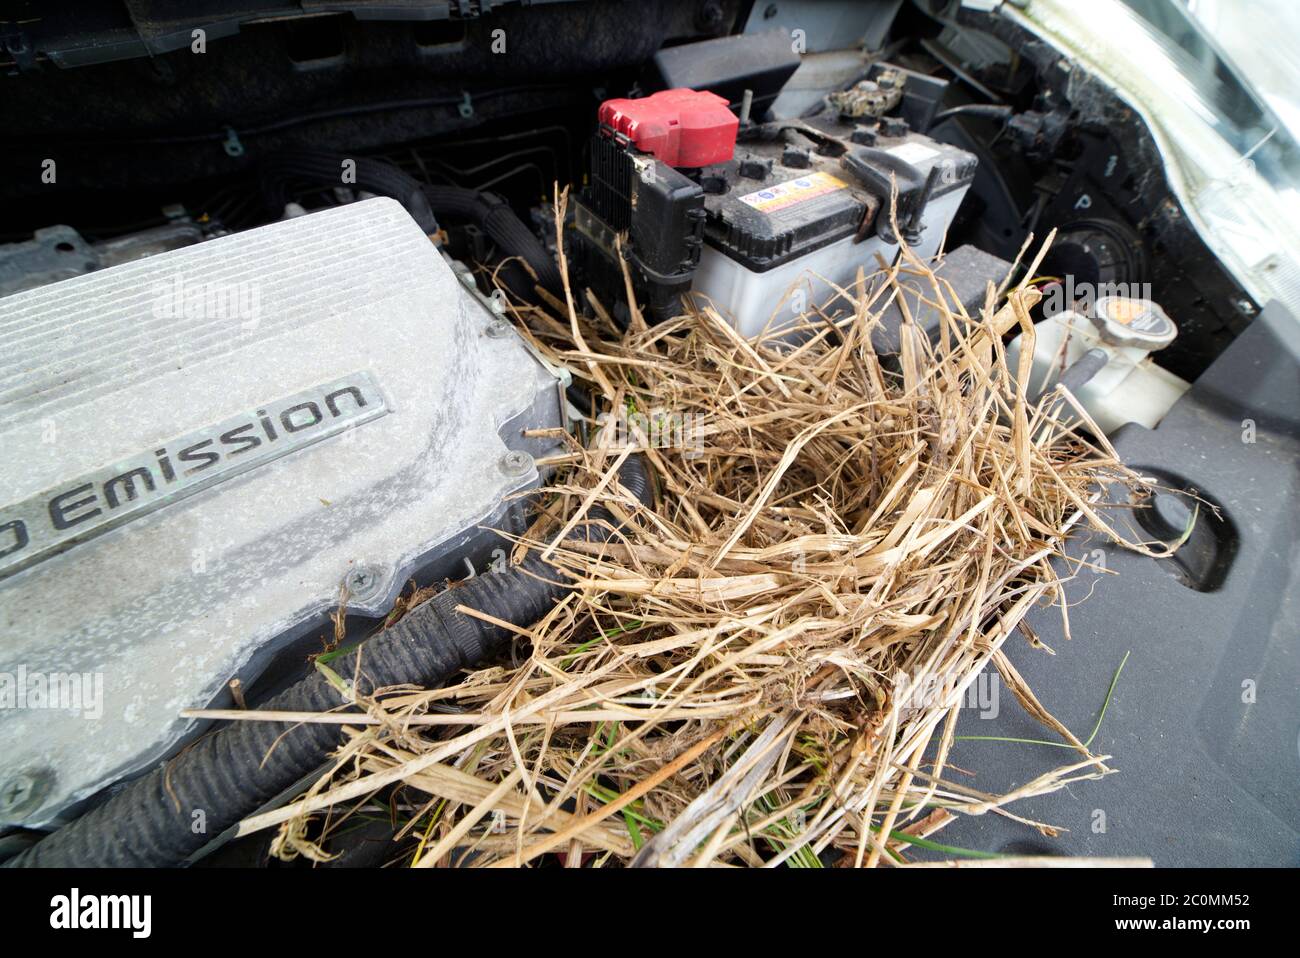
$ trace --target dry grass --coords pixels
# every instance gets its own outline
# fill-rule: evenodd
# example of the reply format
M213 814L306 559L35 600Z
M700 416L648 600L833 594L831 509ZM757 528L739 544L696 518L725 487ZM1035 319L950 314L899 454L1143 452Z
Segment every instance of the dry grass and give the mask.
M1002 336L1017 327L1030 337L1034 289L989 290L986 308L969 317L927 265L909 254L842 292L855 307L834 321L816 309L801 319L795 343L773 336L745 342L708 307L650 329L636 314L624 335L605 316L583 321L569 300L517 313L535 347L573 370L611 410L633 410L630 444L605 427L578 444L543 501L543 516L516 549L541 549L578 587L545 619L521 631L516 662L483 669L444 689L393 691L357 712L313 718L347 723L351 736L333 769L299 802L244 822L243 832L277 826L276 853L323 857L318 837L375 808L381 793L401 838L418 837L418 851L404 864L524 865L551 854L568 865L818 865L834 849L844 865L900 865L958 814L1006 814L1014 801L1110 770L1038 703L1000 651L1031 607L1061 597L1052 559L1075 524L1089 524L1120 538L1096 504L1107 485L1141 486L1108 445L1088 440L1060 416L1073 404L1054 395L1031 405L1006 367ZM991 664L1021 703L1076 751L1063 767L1006 795L977 793L946 765L966 687ZM897 364L874 354L869 333L888 301L914 307L921 297L943 310L942 337L936 350L908 322ZM596 500L626 519L623 536L604 546L560 544L566 523ZM648 458L659 489L654 510L642 509L616 481L617 466L634 449ZM685 435L662 435L660 411Z

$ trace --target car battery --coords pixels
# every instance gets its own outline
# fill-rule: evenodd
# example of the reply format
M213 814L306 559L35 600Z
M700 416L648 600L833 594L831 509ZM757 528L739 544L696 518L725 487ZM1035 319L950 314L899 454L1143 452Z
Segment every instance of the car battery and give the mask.
M868 275L898 255L900 238L922 260L935 256L975 174L976 157L962 150L888 123L866 128L835 123L819 129L799 123L786 128L772 139L743 142L730 162L702 172L706 213L704 246L691 288L699 305L711 305L747 337L788 324L806 310L836 297L834 286L850 288L860 267ZM897 209L891 220L890 195L897 188Z
M898 256L904 242L922 259L935 256L975 174L976 156L913 131L901 116L864 117L833 108L820 118L753 123L736 118L723 99L707 91L668 90L640 99L609 100L600 107L599 129L592 142L588 185L576 199L569 235L581 288L590 289L603 304L618 304L625 294L623 267L630 266L634 293L650 323L678 314L687 298L699 306L712 306L747 337L788 324L809 308L825 304L854 281L860 268L869 273Z

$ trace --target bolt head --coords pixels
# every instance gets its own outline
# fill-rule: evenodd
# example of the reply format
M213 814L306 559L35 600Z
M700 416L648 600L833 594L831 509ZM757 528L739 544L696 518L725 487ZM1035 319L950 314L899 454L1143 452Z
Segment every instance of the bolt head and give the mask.
M381 582L381 578L376 571L365 567L359 567L350 571L345 578L345 585L351 598L364 600L372 596L378 588Z
M34 811L40 807L53 784L54 776L52 771L45 769L28 769L17 773L0 782L0 811L7 815L25 814Z
M0 807L10 810L22 806L31 796L35 788L35 781L28 775L21 773L7 781L0 789Z
M533 457L526 452L514 450L507 453L502 459L500 465L503 472L509 476L518 477L529 474L534 468Z

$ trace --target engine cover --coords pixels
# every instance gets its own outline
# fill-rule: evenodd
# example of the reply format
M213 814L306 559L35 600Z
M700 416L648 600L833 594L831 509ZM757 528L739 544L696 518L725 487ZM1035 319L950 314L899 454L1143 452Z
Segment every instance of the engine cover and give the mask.
M524 428L564 426L563 374L544 365L461 279L397 202L372 198L0 299L0 704L0 822L46 825L106 784L157 761L194 729L177 712L220 699L232 677L249 681L271 651L325 623L346 582L349 612L382 615L408 578L440 557L464 556L519 511L507 498L539 480L532 458L555 444L523 437Z

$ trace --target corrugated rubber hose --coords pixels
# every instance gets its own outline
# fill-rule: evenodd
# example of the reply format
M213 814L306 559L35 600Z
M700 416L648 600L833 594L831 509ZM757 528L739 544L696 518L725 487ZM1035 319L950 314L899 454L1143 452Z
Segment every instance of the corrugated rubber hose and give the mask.
M249 721L233 723L199 740L188 750L122 789L114 796L6 863L10 867L163 867L181 864L216 836L322 766L330 752L344 740L339 725ZM367 695L380 688L403 684L438 685L465 668L504 652L514 637L510 631L456 611L458 604L479 610L507 622L527 627L544 616L569 589L556 569L532 553L520 565L474 577L414 608L393 625L331 665L344 678L357 677L357 690ZM324 712L340 705L340 693L316 670L298 683L259 705L264 710ZM634 455L624 461L618 481L646 507L652 503L651 481L643 459ZM570 536L603 543L615 532L616 521L609 511L597 506ZM199 810L206 824L201 831L193 828Z
M351 185L367 192L396 199L403 206L426 234L436 233L439 227L434 213L419 181L391 163L364 157L352 157L300 150L290 150L271 154L261 164L259 173L264 202L269 212L276 216L282 212L289 197L288 184L300 181L327 188ZM354 164L353 179L344 179L347 163Z
M503 256L521 258L536 275L538 285L557 295L562 295L562 279L556 262L537 237L515 213L506 201L496 194L454 186L431 185L424 187L424 193L437 216L465 218L476 224L493 242ZM535 299L529 286L517 282L511 286L513 291L529 300Z
M371 193L390 197L399 201L426 233L433 234L439 229L437 218L450 218L472 222L491 240L504 259L519 257L536 276L536 283L556 295L562 295L562 279L555 259L504 199L497 194L453 185L426 185L391 163L376 159L299 150L273 153L262 162L259 173L264 203L269 213L279 215L290 196L288 186L296 181L324 188L343 185L344 162L354 163L355 179L348 184ZM516 263L507 263L500 276L514 294L527 301L536 301L532 280Z

